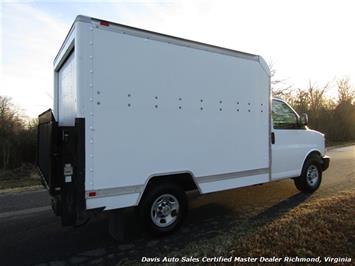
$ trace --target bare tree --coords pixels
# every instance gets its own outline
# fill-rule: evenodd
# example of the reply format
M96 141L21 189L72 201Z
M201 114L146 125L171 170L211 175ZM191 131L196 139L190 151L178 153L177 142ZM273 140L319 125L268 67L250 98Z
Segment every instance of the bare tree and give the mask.
M269 63L269 67L271 76L271 85L272 93L273 97L280 98L281 98L287 101L287 100L291 98L292 90L291 91L291 86L287 86L286 84L286 80L288 79L277 79L276 76L276 70L273 63L271 63L273 62Z
M324 95L328 88L329 88L330 82L329 82L325 85L322 87L318 87L313 83L310 80L309 83L308 92L309 98L309 102L310 106L309 107L310 111L317 113L321 110L324 105L325 99Z
M0 168L7 168L10 166L12 157L16 152L13 147L17 144L17 137L23 129L24 122L21 118L15 106L11 103L10 98L6 97L0 96L0 148L1 152L0 157L1 159L0 164Z
M343 103L348 102L353 103L353 102L355 98L355 92L354 88L351 87L350 82L348 78L344 78L337 81L338 91L338 103Z

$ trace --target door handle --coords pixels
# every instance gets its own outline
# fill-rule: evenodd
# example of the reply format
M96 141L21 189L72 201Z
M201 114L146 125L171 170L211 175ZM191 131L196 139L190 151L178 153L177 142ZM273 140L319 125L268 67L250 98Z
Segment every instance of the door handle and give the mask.
M271 132L271 143L274 144L275 144L275 133L273 132Z

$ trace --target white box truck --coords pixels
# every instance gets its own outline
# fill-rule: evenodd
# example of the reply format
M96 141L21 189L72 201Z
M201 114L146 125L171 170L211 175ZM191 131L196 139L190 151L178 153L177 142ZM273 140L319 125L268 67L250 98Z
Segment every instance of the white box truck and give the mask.
M187 191L196 190L202 194L265 183L291 177L299 190L312 193L320 186L322 172L329 166L329 159L325 154L325 142L324 135L307 127L307 115L299 115L284 101L271 98L269 68L261 56L250 54L79 15L72 26L54 61L54 108L39 115L38 144L38 165L51 197L54 212L62 218L63 225L73 225L81 222L93 212L111 210L136 206L139 214L152 230L159 233L171 232L179 227L187 210Z

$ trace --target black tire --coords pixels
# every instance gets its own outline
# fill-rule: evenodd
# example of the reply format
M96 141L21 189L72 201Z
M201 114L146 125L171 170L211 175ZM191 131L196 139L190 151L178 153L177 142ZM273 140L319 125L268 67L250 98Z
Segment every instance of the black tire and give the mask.
M321 183L322 177L321 159L319 155L311 155L306 161L304 164L301 175L300 177L294 179L295 186L296 186L299 191L306 193L312 193L318 189Z
M138 207L138 213L141 219L150 230L155 234L161 235L170 233L178 229L181 225L185 216L186 216L188 207L187 204L187 198L185 193L181 187L174 184L164 183L162 184L156 184L147 191L145 193Z

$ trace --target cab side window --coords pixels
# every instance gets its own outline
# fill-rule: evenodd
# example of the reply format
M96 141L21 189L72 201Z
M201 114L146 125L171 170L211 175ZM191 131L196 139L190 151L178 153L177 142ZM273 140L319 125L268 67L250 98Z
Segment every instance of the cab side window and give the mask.
M272 113L273 125L274 129L295 129L299 128L297 116L295 113L288 105L281 101L276 100L272 100Z

